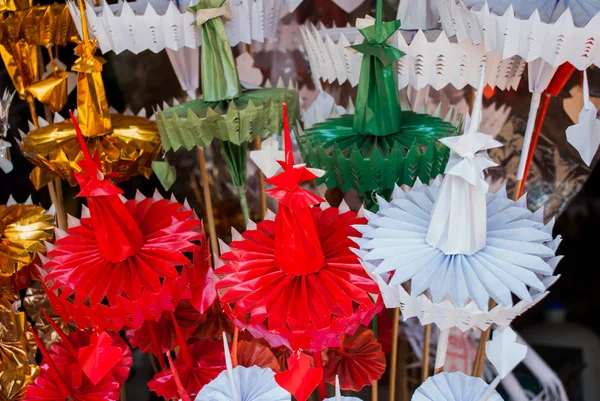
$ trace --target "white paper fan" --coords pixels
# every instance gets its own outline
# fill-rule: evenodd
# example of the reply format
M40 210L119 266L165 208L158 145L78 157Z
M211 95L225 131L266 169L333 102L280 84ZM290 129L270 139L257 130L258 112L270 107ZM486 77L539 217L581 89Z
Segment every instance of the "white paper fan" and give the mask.
M487 391L489 386L482 379L466 375L460 372L454 372L452 373L442 373L429 377L415 392L411 400L414 401L484 401L482 397ZM503 401L501 396L494 390L491 395L485 401Z

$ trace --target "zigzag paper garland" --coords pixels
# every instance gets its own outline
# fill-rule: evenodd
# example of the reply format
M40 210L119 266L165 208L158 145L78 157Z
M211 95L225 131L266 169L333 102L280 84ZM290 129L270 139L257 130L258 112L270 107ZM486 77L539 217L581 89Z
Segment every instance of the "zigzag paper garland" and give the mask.
M486 65L486 83L501 90L517 88L526 64L524 60L518 56L503 58L500 53L486 50L482 44L458 43L454 40L450 40L444 31L434 30L425 32L420 31L399 31L394 34L389 43L407 54L397 61L398 90L410 86L418 90L430 84L434 89L439 90L450 84L459 89L469 85L476 87L479 83L482 66ZM313 74L320 79L332 83L337 80L341 84L347 81L354 87L358 83L363 54L353 52L348 46L362 43L363 38L355 28L349 27L345 28L319 29L310 24L300 28Z
M495 14L486 3L480 5L479 9L470 8L461 0L436 0L443 28L449 37L456 35L457 42L483 45L486 51L499 51L503 59L519 56L528 62L541 58L553 67L557 67L567 61L581 71L592 64L600 62L600 47L597 40L600 23L600 14L596 14L588 23L580 27L576 26L569 8L553 23L543 22L537 9L526 19L517 17L511 4L502 15Z
M189 6L195 4L197 0L181 0L178 7L174 1L143 0L132 2L123 1L109 5L103 0L102 6L94 7L88 3L86 10L91 37L98 40L100 50L104 53L112 51L118 54L126 50L136 54L148 49L156 53L165 49L178 50L183 47L198 48L201 44L201 36L197 28L191 25L195 20L194 15L185 9ZM224 23L231 46L241 43L250 44L253 40L263 42L266 37L272 37L276 35L282 3L278 0L241 0L231 3L233 19ZM69 9L81 36L81 17L77 4L69 0Z

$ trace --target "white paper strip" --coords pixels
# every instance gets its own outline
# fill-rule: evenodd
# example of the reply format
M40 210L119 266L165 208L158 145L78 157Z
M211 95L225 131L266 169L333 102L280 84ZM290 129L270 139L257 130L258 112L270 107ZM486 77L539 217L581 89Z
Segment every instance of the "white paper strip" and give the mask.
M559 13L553 12L552 22L544 21L539 10L532 10L529 16L515 14L515 8L512 4L506 8L506 0L478 0L465 2L461 0L436 0L443 28L449 37L456 35L457 41L484 45L486 50L500 52L503 58L510 58L517 55L529 62L541 58L555 68L568 61L580 70L600 61L599 33L600 29L600 14L596 14L583 26L577 27L569 8L556 18ZM524 6L533 8L540 2L528 1L518 1ZM578 15L578 22L584 22ZM546 2L551 6L556 3ZM597 13L598 5L594 8ZM501 6L494 9L495 5Z
M185 9L198 0L179 0L179 8L172 0L140 0L133 2L122 1L109 5L103 0L102 6L98 7L88 4L86 10L91 38L97 39L102 53L113 51L117 54L127 50L136 54L147 49L157 53L165 48L178 50L183 47L198 48L201 43L200 31L191 25L194 21L194 15ZM262 42L267 37L275 37L282 4L280 0L237 0L231 2L233 19L225 23L225 28L232 47L240 43L250 44L254 40ZM69 1L69 9L81 36L81 20L79 10L75 2Z
M566 131L567 140L578 152L586 165L590 166L600 145L600 121L597 117L597 107L590 101L588 80L586 71L584 72L583 93L583 106L580 112L577 124L569 127Z
M486 52L483 45L474 45L466 43L458 44L454 39L450 40L443 31L434 30L430 31L397 31L388 42L407 54L397 62L398 89L410 86L418 90L430 84L437 91L450 84L459 89L468 85L478 87L482 66L486 65L485 83L502 89L516 89L524 70L526 63L518 56L503 60L499 52ZM312 23L301 27L302 35L312 72L319 79L332 83L337 80L341 85L348 80L353 87L358 84L362 59L362 54L353 52L346 47L363 42L363 38L356 28L347 28L317 29Z

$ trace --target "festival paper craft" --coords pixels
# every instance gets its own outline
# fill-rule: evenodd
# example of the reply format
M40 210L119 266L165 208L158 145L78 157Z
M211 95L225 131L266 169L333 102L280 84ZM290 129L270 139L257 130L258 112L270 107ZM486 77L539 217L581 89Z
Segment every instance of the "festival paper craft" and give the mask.
M246 172L248 152L248 143L258 137L266 137L281 132L283 122L280 107L281 103L288 103L292 106L291 123L295 121L299 106L296 91L280 88L258 89L242 91L234 58L221 16L223 9L223 0L203 0L188 9L196 16L196 24L200 29L204 44L201 48L201 66L203 98L163 110L158 110L157 121L165 150L177 150L181 147L192 148L197 145L207 147L215 138L220 140L221 149L234 185L238 193L245 224L249 218L249 210L246 198Z
M564 2L542 2L494 0L436 0L443 28L449 37L456 36L459 43L471 43L484 45L486 51L498 51L503 59L519 56L528 62L540 59L555 68L566 62L570 63L580 70L584 70L592 64L597 64L600 57L600 47L597 42L598 28L600 22L599 5L586 2L590 11L588 15L582 18L580 12L573 13L572 7L566 8ZM579 1L569 1L569 5L576 6Z
M152 198L137 197L129 201L120 198L121 190L105 178L97 155L93 158L88 151L76 120L72 114L72 120L82 147L85 159L77 163L83 172L76 175L81 190L78 196L86 196L89 209L83 209L81 221L71 217L67 232L56 231L57 241L49 249L47 258L42 258L43 265L41 272L43 280L49 287L48 294L53 307L67 321L75 321L78 327L92 327L119 330L124 327L138 328L145 319L157 320L164 309L173 310L181 292L177 286L182 277L175 266L184 266L190 262L183 253L193 251L197 246L191 241L204 240L200 222L190 208L175 202L164 199L157 194ZM60 295L54 294L59 289Z
M277 373L281 371L281 367L279 362L273 351L265 341L261 339L253 339L250 341L238 341L237 346L237 361L239 366L243 366L249 368L255 366L262 368L268 368L274 372Z
M223 276L217 285L224 310L240 329L246 329L253 337L263 337L272 346L284 345L291 349L318 352L327 347L339 346L342 333L353 334L361 322L368 323L380 307L373 297L378 288L359 267L359 263L350 249L352 243L347 236L358 234L351 226L365 221L343 205L340 209L330 207L319 197L301 188L298 184L316 178L321 172L294 164L289 127L285 124L285 161L280 161L283 172L266 180L275 187L266 192L280 202L278 214L250 227L242 235L234 231L233 242L228 246L223 244L216 273ZM310 207L321 202L321 207ZM284 111L284 122L288 113ZM293 303L298 308L290 308Z
M482 379L466 375L460 372L455 372L451 373L440 373L430 377L416 390L410 401L503 401L502 397L495 391L488 395L487 398L482 398L489 387Z
M18 203L10 196L6 205L0 205L0 300L13 301L18 298L18 291L29 287L31 279L29 267L37 252L45 252L45 248L42 242L52 238L51 232L54 222L53 211L47 212L42 208L33 204L30 197L23 203Z
M395 72L397 76L398 90L410 86L418 90L430 84L434 89L439 90L449 85L461 89L468 85L476 87L479 81L481 66L487 64L486 84L501 89L516 89L527 64L518 56L503 58L500 53L493 51L486 51L482 45L475 45L466 42L458 43L441 30L420 31L404 31L404 19L400 30L386 42L407 54L396 62ZM356 28L317 28L311 24L300 27L312 73L319 79L331 83L337 81L340 85L347 81L353 86L358 85L363 54L352 52L350 46L361 44L364 40Z
M324 400L322 401L363 401L358 398L354 397L342 397L340 388L339 379L337 375L335 378L335 396Z
M373 331L361 326L353 336L343 336L341 343L339 348L329 348L327 352L328 354L328 361L324 368L325 380L329 383L339 385L341 380L341 388L345 390L359 391L365 386L370 385L381 378L386 369L386 359L381 345L375 338Z
M545 226L540 223L542 210L532 214L524 205L525 197L516 202L504 198L506 194L486 194L488 186L484 179L483 170L494 165L485 151L502 145L485 134L478 132L481 110L483 78L475 102L472 118L464 135L441 140L453 150L443 183L436 180L429 188L416 188L406 193L397 187L390 203L379 197L379 213L367 214L368 226L357 227L364 237L357 240L365 254L360 255L363 261L374 266L373 274L393 274L389 282L389 286L398 286L411 281L411 295L417 297L429 289L433 303L441 303L448 294L455 307L462 308L472 299L481 311L487 311L489 299L507 308L513 307L512 294L527 302L533 302L531 291L544 292L553 279L552 274L558 260L555 256L555 250L561 238L552 239L552 222Z
M332 1L336 4L347 13L351 13L364 3L365 0L334 0Z
M566 132L567 140L578 152L586 165L590 166L592 162L600 144L600 120L597 119L597 108L590 100L587 74L584 70L583 74L584 78L583 83L583 94L584 104L579 114L579 118L577 124L567 128Z
M399 29L400 21L382 22L382 3L377 1L377 17L375 21L367 19L357 21L362 35L366 38L365 42L351 46L355 51L366 54L362 61L354 115L346 115L317 124L305 132L298 129L297 137L300 150L308 166L325 169L326 174L318 180L318 184L325 183L329 188L337 187L344 191L353 188L361 195L368 208L375 207L373 193L389 196L395 184L413 185L417 177L427 182L441 172L447 160L448 151L435 141L443 137L457 135L459 128L437 117L401 109L397 94L397 84L394 72L394 62L405 57L405 53L386 42Z
M167 54L182 89L186 93L189 100L193 100L197 97L196 93L199 87L200 67L199 59L200 55L199 48L182 47L182 48L178 50L166 49Z
M86 138L86 150L97 151L102 163L102 170L115 182L123 181L139 173L149 178L152 172L151 164L161 150L161 144L155 123L139 116L112 114L109 109L101 73L104 60L94 55L96 41L89 38L86 28L82 41L75 49L79 56L72 69L78 73L77 96L78 117L83 134ZM55 114L53 125L43 120L35 121L30 133L22 138L21 151L36 167L29 176L35 187L39 189L58 176L66 180L72 187L77 184L76 174L80 169L77 163L83 159L83 154L78 141L75 126L69 121L65 121L59 114ZM85 18L81 23L86 26Z
M94 384L79 367L79 363L73 363L71 358L67 356L67 361L63 361L60 353L50 354L42 345L36 333L31 331L43 356L43 361L41 367L41 373L32 384L28 386L24 401L67 401L71 400L84 401L100 401L104 400L115 401L119 400L119 383L113 375L106 374L98 384Z
M304 124L304 129L309 129L318 123L321 123L330 118L335 118L347 113L348 114L354 113L354 106L351 99L349 101L348 107L346 108L337 105L334 98L330 94L323 90L322 86L319 80L315 80L314 83L318 93L315 100L313 102L309 107L302 111L302 120Z
M222 371L217 377L208 384L204 386L196 398L197 401L288 401L292 398L289 393L278 385L274 378L276 374L270 369L256 366L246 367L240 365L233 367L226 336L223 332L223 341L226 365L226 370Z

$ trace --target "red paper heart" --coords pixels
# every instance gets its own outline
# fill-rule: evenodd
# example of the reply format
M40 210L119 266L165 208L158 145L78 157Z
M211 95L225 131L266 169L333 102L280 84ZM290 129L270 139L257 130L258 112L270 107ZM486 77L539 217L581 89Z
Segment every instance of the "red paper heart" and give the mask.
M289 369L287 371L275 374L275 380L280 386L289 392L299 401L306 401L310 395L321 381L323 374L323 368L310 368L310 358L301 352L293 353L288 360Z
M93 334L90 340L90 345L79 349L78 352L78 357L81 368L88 378L96 385L110 372L123 356L123 351L118 347L111 345L113 341L111 337L106 332L102 332Z

